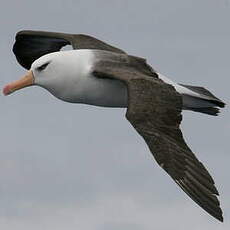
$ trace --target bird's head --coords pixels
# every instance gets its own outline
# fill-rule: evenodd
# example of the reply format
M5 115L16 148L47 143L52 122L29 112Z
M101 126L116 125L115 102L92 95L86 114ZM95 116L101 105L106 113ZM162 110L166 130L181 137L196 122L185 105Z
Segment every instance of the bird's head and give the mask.
M64 51L52 53L45 55L34 61L32 65L30 70L20 79L10 83L4 87L3 91L4 95L8 95L20 89L30 86L37 85L43 87L49 91L55 96L63 100L67 101L71 101L74 97L76 92L76 88L77 84L81 78L85 76L90 69L90 56L87 57L87 52L82 53L73 49L72 51ZM84 56L85 58L81 58Z

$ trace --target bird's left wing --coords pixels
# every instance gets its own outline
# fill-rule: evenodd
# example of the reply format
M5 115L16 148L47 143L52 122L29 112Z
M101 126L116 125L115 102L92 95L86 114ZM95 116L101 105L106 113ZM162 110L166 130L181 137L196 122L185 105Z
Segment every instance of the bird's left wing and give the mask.
M219 220L223 222L222 211L217 197L218 193L211 176L200 161L196 157L186 144L183 138L182 133L179 127L182 117L181 113L182 107L182 98L175 90L173 86L166 84L156 77L146 75L138 71L127 63L120 63L105 61L101 61L96 64L93 72L96 77L107 77L117 79L126 83L128 90L129 101L126 116L136 130L144 139L153 155L158 163L187 194L192 199L200 206L210 214Z
M59 51L63 47L67 45L72 45L73 49L92 49L105 50L117 53L125 53L124 51L108 44L95 38L94 37L82 34L75 34L61 33L41 31L24 30L17 33L16 35L15 42L13 47L13 51L16 57L18 62L26 69L30 69L31 65L35 60L44 55L53 52Z

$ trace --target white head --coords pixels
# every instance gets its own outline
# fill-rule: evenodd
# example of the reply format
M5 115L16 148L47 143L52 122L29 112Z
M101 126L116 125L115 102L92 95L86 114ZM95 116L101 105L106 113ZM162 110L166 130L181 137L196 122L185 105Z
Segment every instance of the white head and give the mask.
M87 76L90 71L92 62L92 53L88 50L73 50L69 51L63 51L51 53L43 56L33 62L31 68L25 76L19 80L11 83L4 87L3 94L8 95L15 91L28 86L35 85L41 86L51 92L55 96L63 100L68 101L76 101L76 98L80 95L80 91L76 90L76 88L79 84L78 83Z

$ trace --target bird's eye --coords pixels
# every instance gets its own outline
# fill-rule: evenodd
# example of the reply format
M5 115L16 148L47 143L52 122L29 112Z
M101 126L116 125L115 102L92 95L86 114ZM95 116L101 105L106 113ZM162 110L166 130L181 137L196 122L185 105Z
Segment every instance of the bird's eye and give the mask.
M38 67L37 68L38 71L41 71L45 69L50 63L51 62L48 62Z

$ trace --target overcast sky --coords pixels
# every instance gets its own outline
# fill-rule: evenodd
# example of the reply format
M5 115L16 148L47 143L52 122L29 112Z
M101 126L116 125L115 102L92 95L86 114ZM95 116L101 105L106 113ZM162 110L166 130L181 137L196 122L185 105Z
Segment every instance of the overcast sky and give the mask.
M229 108L223 109L219 118L184 111L182 127L186 140L198 157L206 166L214 178L220 193L221 205L224 211L225 222L221 224L192 202L156 163L144 142L124 117L125 109L107 109L83 105L68 104L58 100L43 89L36 87L31 87L18 92L8 97L0 96L1 114L0 125L1 129L0 134L1 143L0 154L0 229L9 230L63 230L95 230L172 230L176 229L197 230L203 229L216 230L230 230L230 191L229 168L230 158L229 147L230 135ZM89 34L121 48L134 55L145 57L154 68L177 82L205 86L229 104L230 96L229 90L230 80L230 4L228 0L99 0L33 0L2 0L0 14L1 41L0 45L1 55L0 84L1 88L7 83L20 77L26 72L17 62L11 50L16 32L25 29L42 30Z

